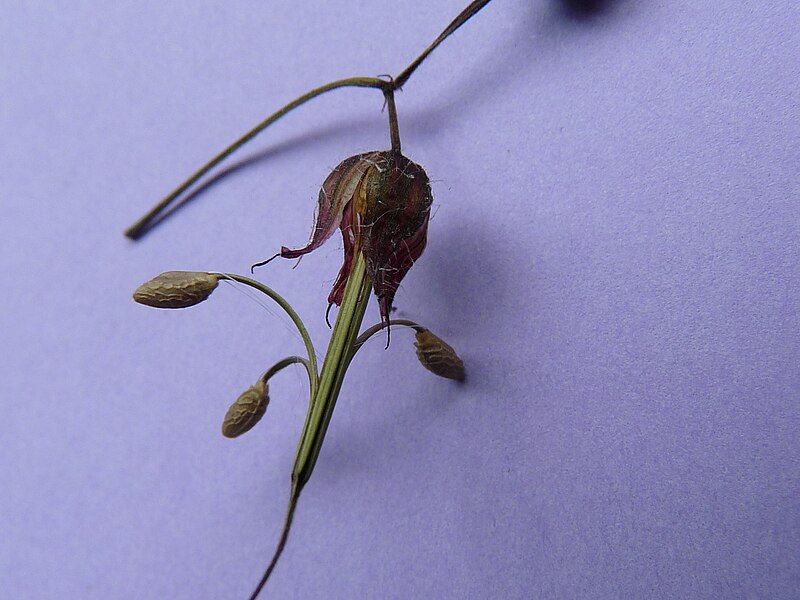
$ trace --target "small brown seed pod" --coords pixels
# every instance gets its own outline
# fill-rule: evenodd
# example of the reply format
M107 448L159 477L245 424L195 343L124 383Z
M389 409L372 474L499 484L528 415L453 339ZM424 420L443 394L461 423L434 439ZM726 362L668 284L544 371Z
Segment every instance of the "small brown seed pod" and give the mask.
M161 274L140 286L133 294L133 299L138 303L157 308L183 308L195 305L207 299L217 286L220 278L218 275L204 272L170 271Z
M442 377L459 381L465 381L465 370L463 362L456 353L452 347L427 329L417 330L415 343L418 358L423 367L435 374Z
M235 438L250 430L263 416L269 403L269 392L268 385L262 379L256 384L241 394L226 412L222 425L222 434L229 438Z

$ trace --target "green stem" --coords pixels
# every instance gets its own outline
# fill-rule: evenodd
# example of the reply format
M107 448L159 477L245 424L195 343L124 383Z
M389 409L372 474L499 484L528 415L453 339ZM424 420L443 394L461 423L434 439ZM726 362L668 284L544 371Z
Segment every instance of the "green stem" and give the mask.
M262 376L261 379L266 383L276 374L285 368L294 364L302 364L305 368L308 375L311 390L314 390L316 386L316 376L309 361L303 357L297 356L291 356L281 360L268 369Z
M366 265L363 255L359 252L351 270L320 376L319 386L305 425L292 473L292 479L301 490L309 479L319 454L345 374L354 343L361 325L368 301L372 282L366 273Z
M319 380L316 354L312 341L302 320L287 301L279 294L275 291L267 286L257 281L244 276L230 273L214 273L222 278L244 284L257 290L268 296L278 304L288 315L295 325L305 345L308 356L308 364L312 401L315 396Z
M184 192L209 171L261 132L283 116L310 100L316 97L333 90L346 87L362 87L386 89L392 85L388 82L379 78L365 77L355 77L334 81L316 88L295 99L268 117L234 142L201 167L125 231L126 236L135 240L140 238L157 216L165 210Z
M394 100L387 97L389 93L401 88L427 57L448 37L488 4L492 0L475 0L466 7L420 55L394 79L386 80L370 77L356 77L337 80L316 88L295 99L268 117L222 151L201 167L125 231L126 236L135 240L140 238L154 222L158 216L204 175L253 138L276 121L299 106L316 97L336 89L347 87L356 87L380 89L384 92L390 105L390 127L392 127L392 147L399 151L399 135L395 138L397 121L395 111L393 126L391 123Z
M383 329L389 326L393 326L397 325L404 326L411 328L418 332L428 329L413 321L405 319L395 319L387 322L378 323L366 329L363 333L359 335L354 344L353 352L353 356L364 343L374 335Z
M298 447L291 480L291 491L284 526L272 559L249 600L255 600L272 573L286 545L294 514L301 491L311 475L322 446L351 356L369 298L371 281L366 272L366 265L363 256L359 251L350 274L320 376L319 385L312 400Z

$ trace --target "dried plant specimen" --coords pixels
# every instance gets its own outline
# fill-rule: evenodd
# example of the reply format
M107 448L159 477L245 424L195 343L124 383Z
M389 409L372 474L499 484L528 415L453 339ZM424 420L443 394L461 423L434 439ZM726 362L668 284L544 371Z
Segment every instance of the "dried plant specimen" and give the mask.
M343 262L328 299L328 312L335 304L339 309L321 369L317 363L315 348L302 320L288 302L274 290L255 279L231 273L171 271L158 276L136 289L133 300L155 308L186 308L210 298L220 280L230 280L259 291L278 304L290 317L305 344L306 357L290 356L272 366L229 407L222 424L222 434L232 439L252 429L264 415L270 400L268 379L292 364L303 364L309 377L309 406L291 474L291 490L284 528L275 553L250 598L256 599L273 571L287 541L298 499L313 471L346 374L354 356L367 339L386 328L388 345L391 326L411 327L416 333L416 350L419 361L430 373L460 382L465 380L465 366L455 349L424 327L410 320L390 319L395 294L403 278L423 253L426 245L432 196L429 179L423 168L402 154L395 95L424 60L440 44L491 0L473 1L397 78L356 77L335 81L308 92L277 111L209 161L125 232L128 237L136 240L157 223L162 215L201 177L282 116L315 97L341 87L377 88L383 94L388 110L391 149L358 154L342 161L325 180L319 193L316 219L308 245L294 249L283 246L278 254L254 267L279 257L296 258L314 251L339 230L342 236L344 248ZM360 333L365 310L373 292L377 300L382 321Z

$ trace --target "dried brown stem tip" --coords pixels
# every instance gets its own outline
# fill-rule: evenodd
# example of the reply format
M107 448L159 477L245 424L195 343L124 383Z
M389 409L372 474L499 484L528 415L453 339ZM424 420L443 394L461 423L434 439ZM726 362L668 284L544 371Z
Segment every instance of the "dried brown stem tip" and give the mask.
M425 368L438 376L459 381L465 381L465 370L463 362L456 353L452 347L428 330L424 329L416 333L416 345L418 359Z
M133 294L133 299L138 303L157 308L183 308L195 305L207 299L217 286L220 278L218 275L202 272L170 271L161 274L140 286Z
M222 433L225 437L234 438L239 436L248 431L258 423L265 413L269 402L269 387L262 379L239 396L227 411L222 424Z

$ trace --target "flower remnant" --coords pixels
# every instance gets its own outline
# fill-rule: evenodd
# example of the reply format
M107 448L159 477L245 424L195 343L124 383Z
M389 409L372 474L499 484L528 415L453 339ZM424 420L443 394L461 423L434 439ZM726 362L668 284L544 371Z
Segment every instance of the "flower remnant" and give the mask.
M341 305L344 290L357 254L362 253L366 262L367 274L373 282L373 289L378 301L382 320L388 322L393 300L401 281L425 249L432 196L429 179L423 168L398 152L389 150L370 152L349 157L340 163L326 179L319 193L317 215L310 242L304 247L297 249L281 248L280 257L296 258L309 253L319 247L339 228L343 237L344 249L344 261L328 299L329 304Z

